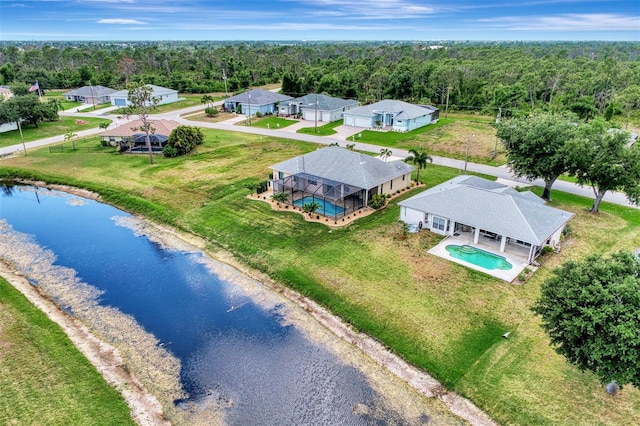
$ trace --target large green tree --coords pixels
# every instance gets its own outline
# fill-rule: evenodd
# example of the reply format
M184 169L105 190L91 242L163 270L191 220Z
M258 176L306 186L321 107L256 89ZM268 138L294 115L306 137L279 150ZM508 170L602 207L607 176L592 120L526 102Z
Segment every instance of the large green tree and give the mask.
M52 105L40 102L39 98L32 94L23 96L16 96L0 103L0 119L4 122L15 122L19 119L23 122L31 124L37 127L40 121L49 121L57 120L59 117Z
M640 387L640 264L631 252L618 252L610 256L592 255L581 261L569 261L554 271L554 275L543 283L541 296L532 309L542 317L542 326L548 334L556 351L581 370L593 371L603 384L615 379L621 386L629 383Z
M637 204L640 200L640 145L629 146L630 136L629 132L610 128L608 123L602 119L597 119L588 123L584 123L579 126L576 136L567 143L568 171L576 177L578 184L592 186L595 198L591 211L595 213L599 211L599 206L605 194L609 191L621 191L625 193L631 202Z
M199 128L192 126L179 126L173 130L169 136L167 144L164 149L164 155L168 157L173 157L186 154L196 148L196 146L202 144L204 136Z
M508 165L517 177L525 177L529 179L544 179L545 185L542 197L550 200L551 189L557 178L568 170L566 144L574 135L576 131L576 118L568 115L560 115L545 113L509 120L502 120L497 126L497 137L503 141L506 150Z
M139 130L145 133L145 144L148 150L150 160L150 164L154 164L153 152L150 140L150 135L155 133L155 129L149 120L149 111L157 106L159 99L153 96L153 91L151 87L141 83L132 83L127 86L128 90L128 99L131 105L131 109L136 112L141 122L140 126L131 130Z

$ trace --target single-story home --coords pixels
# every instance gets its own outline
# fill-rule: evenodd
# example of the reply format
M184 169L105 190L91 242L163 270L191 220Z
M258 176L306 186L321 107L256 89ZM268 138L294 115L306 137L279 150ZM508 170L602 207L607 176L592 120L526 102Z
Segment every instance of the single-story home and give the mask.
M374 194L390 194L410 185L411 172L415 169L402 161L392 161L386 162L378 158L358 153L341 147L330 146L302 155L271 166L273 176L270 183L274 193L284 192L289 195L289 204L301 206L314 200L322 207L317 213L336 219L343 217L366 206Z
M367 128L385 129L402 132L410 131L438 121L439 117L439 112L438 108L427 105L418 105L396 100L382 100L382 101L352 109L344 112L344 125Z
M500 252L505 252L511 245L518 246L520 252L524 246L528 251L528 262L532 263L544 246L556 246L567 223L575 214L545 205L545 201L530 191L519 192L508 186L478 177L462 175L429 189L398 203L400 207L400 221L443 235L450 236L468 233L470 243L477 245L481 237L500 241Z
M329 96L322 94L309 94L301 97L281 102L278 109L278 114L286 116L292 116L300 114L302 119L306 120L323 122L328 123L342 119L345 111L358 107L361 104L355 100L348 100Z
M151 84L147 84L146 86L150 87L152 91L151 96L159 100L158 101L157 105L168 104L179 100L177 90L166 88ZM128 99L129 91L125 89L111 94L109 97L112 105L123 107L130 106L131 104Z
M259 112L264 115L276 113L278 110L278 103L292 99L292 97L284 95L274 92L258 88L227 98L224 103L224 110L232 112L240 110L242 114L249 115L255 115Z
M85 86L64 93L65 100L84 103L94 105L96 105L110 102L110 95L116 92L116 90L99 85L95 86Z
M14 95L11 89L7 86L0 86L0 98L6 100L14 96Z
M99 134L104 145L108 144L112 146L120 145L121 152L130 151L136 152L135 148L141 145L146 145L146 140L142 139L140 135L145 133L140 130L142 123L141 119L137 119L122 125L107 130ZM160 120L148 120L152 127L155 128L152 139L152 146L154 150L161 150L168 139L172 131L181 124L173 120L162 119Z

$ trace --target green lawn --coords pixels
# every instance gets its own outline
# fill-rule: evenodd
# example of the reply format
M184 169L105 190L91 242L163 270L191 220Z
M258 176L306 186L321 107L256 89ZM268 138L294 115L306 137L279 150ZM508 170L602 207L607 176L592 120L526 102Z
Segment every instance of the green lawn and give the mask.
M111 120L99 118L80 118L87 124L76 124L77 117L60 116L60 120L51 122L40 122L37 128L30 124L25 124L22 129L25 142L28 142L54 136L63 135L69 132L79 132L77 131L98 127L100 123L110 123ZM8 132L2 133L0 137L0 147L23 143L21 137L19 130L14 130Z
M230 253L238 262L260 271L324 305L359 330L367 332L413 364L432 373L450 389L468 397L501 424L640 424L640 391L629 385L615 399L608 396L592 374L580 372L555 353L530 308L538 296L542 282L560 262L593 253L640 247L640 210L603 203L599 216L585 211L591 200L554 191L552 205L576 213L570 224L572 230L561 253L540 259L542 266L525 285L511 285L425 253L442 238L426 231L406 236L402 233L397 202L420 191L415 189L392 201L387 208L343 228L331 230L322 224L305 222L298 213L273 211L266 202L249 199L250 187L267 178L270 165L316 149L316 145L276 138L204 129L206 141L192 156L174 159L156 157L156 164L150 167L148 156L88 153L80 151L51 154L45 149L35 151L27 157L14 157L0 162L0 174L25 176L90 188L101 193L106 201L161 222L167 223L205 238L211 252ZM459 174L457 170L431 165L420 174L429 187ZM464 132L474 131L475 121L458 120ZM500 337L506 331L512 332L508 340Z
M136 425L131 418L129 409L119 393L108 385L97 371L75 347L59 326L51 321L0 276L0 425Z
M252 117L251 122L251 127L257 127L269 129L277 129L287 127L296 123L296 120L291 120L278 117L274 115L268 115L260 118L256 117ZM247 125L249 120L246 120L241 123L238 123L238 125Z
M198 105L202 105L203 110L207 105L201 103L201 99L203 95L199 94L179 94L178 98L185 98L176 102L160 105L150 110L150 114L159 114L167 112L173 111ZM128 113L132 114L132 115L136 114L136 111L131 112L125 108L122 108L111 111L111 114L118 115L122 115Z
M338 133L334 129L339 126L343 124L343 120L338 120L333 122L318 126L316 130L315 127L309 127L298 129L297 133L307 134L321 136L328 136Z

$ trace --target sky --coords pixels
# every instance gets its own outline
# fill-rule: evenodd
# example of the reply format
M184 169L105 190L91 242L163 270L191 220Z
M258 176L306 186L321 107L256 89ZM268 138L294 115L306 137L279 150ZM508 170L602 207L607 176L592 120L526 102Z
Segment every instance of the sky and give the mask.
M640 41L640 0L432 0L199 0L0 0L0 40L284 40L562 40Z

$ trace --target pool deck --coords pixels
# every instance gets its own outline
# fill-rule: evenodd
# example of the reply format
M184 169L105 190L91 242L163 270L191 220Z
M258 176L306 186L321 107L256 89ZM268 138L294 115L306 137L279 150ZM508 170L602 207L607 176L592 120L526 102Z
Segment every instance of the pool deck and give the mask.
M473 237L470 232L462 232L457 236L451 236L444 239L437 245L430 249L428 253L448 260L464 266L487 274L507 282L511 282L527 267L534 270L534 267L528 264L528 249L510 244L507 247L504 253L500 253L499 249L500 245L499 240L494 240L486 238L480 238L478 245L473 243ZM508 270L502 270L498 269L490 270L474 264L452 257L446 249L446 245L467 245L504 257L513 267Z

